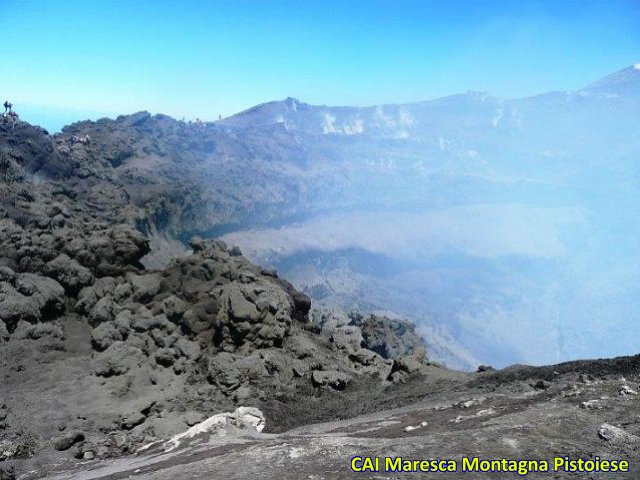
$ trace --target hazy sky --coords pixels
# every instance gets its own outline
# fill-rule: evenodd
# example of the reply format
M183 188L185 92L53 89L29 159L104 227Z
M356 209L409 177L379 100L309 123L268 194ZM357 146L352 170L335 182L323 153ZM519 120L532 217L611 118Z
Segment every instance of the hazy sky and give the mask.
M481 90L502 96L523 96L553 89L576 89L607 74L640 61L640 1L429 1L357 1L353 0L295 1L142 1L59 1L0 0L0 23L2 30L0 96L11 99L25 119L53 128L72 119L131 112L144 109L180 117L214 119L266 101L293 96L309 103L358 105L416 101L468 90Z

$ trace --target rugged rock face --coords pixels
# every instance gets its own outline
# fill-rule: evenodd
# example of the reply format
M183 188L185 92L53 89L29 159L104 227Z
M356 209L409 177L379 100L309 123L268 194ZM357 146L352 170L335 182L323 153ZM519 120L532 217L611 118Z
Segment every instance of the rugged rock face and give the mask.
M98 133L86 138L79 125L52 140L45 132L22 122L12 125L0 124L0 325L0 406L0 471L8 478L27 470L39 470L51 462L99 459L130 452L146 443L170 437L212 415L241 406L258 407L266 414L268 430L277 431L309 422L351 414L340 407L347 398L358 399L364 389L382 393L410 379L394 374L396 363L367 348L358 326L332 331L309 322L310 300L275 273L249 263L237 248L229 248L221 241L192 238L190 254L179 256L160 269L145 268L144 261L165 218L149 205L176 208L170 186L149 174L154 187L145 191L143 178L113 173L124 167L148 137L141 134L146 129L175 127L180 123L161 117L139 115L91 125ZM147 147L162 157L159 145Z
M6 329L9 333L14 331L19 322L28 322L35 323L55 316L65 310L64 288L54 280L31 273L25 273L17 274L8 267L1 267L0 273L2 280L1 287L2 296L0 300L0 316Z
M353 342L335 341L339 336L314 331L307 318L310 302L271 272L264 273L222 242L197 240L193 242L194 255L172 261L164 271L122 271L120 275L101 275L96 267L86 277L87 287L68 290L52 278L2 267L2 321L0 354L5 387L1 399L7 410L3 438L15 443L30 437L33 451L24 458L12 453L4 466L24 463L34 468L33 461L49 461L69 451L78 458L101 458L129 451L145 442L174 433L195 418L238 405L255 405L267 412L268 428L276 430L306 422L305 410L314 409L319 417L335 415L332 410L322 414L322 398L349 391L349 385L369 384L380 391L392 385L393 363ZM55 387L54 395L44 394ZM287 415L296 410L301 416ZM69 261L66 266L79 269Z
M194 232L207 232L219 225L240 224L251 218L261 218L265 221L286 215L302 194L293 179L299 176L297 164L304 160L304 153L293 137L285 132L276 134L257 132L241 141L228 129L212 124L179 122L167 116L141 113L119 117L115 121L106 119L95 122L80 122L67 127L54 140L55 150L69 167L80 195L90 198L97 208L124 209L135 207L139 227L146 233L164 233L186 239ZM274 164L270 162L274 157L285 164ZM77 142L77 138L86 138L87 142Z
M426 358L426 353L423 341L417 333L415 325L407 320L395 319L390 319L384 316L374 315L365 316L355 313L351 315L351 324L358 326L362 331L364 346L368 349L373 351L385 358L397 358L405 356L414 356L418 358Z

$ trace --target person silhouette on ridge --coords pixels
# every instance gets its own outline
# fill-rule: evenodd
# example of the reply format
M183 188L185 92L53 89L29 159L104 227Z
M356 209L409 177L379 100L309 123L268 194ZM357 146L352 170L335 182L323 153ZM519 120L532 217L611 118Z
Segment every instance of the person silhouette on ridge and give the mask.
M4 102L5 112L3 113L11 112L12 110L12 105L8 100Z

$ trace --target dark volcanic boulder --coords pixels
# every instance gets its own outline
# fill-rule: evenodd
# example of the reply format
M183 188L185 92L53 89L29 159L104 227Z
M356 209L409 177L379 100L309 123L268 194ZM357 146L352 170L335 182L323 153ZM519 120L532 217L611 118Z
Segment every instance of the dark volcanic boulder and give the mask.
M111 296L116 288L117 283L116 279L109 277L104 277L99 279L92 285L81 290L78 295L78 300L75 306L75 310L79 313L84 314L88 314L95 306L97 302L108 295Z
M160 281L161 279L159 274L143 274L141 275L129 275L128 279L132 286L133 290L133 298L135 302L148 303L160 290L161 286Z
M328 386L335 390L344 390L350 381L351 380L349 376L339 371L316 371L318 370L312 372L312 377L313 385L319 387L324 386Z
M0 267L0 317L10 332L14 329L18 321L22 320L34 323L43 319L53 318L65 310L65 293L63 287L53 279L29 273L18 274L6 267Z
M103 352L95 354L91 364L93 372L99 376L107 377L121 375L127 372L131 369L140 365L144 360L144 356L141 350L118 341L112 344Z
M223 351L247 350L281 346L285 338L289 335L293 321L307 321L309 299L275 277L263 274L260 269L241 256L235 255L222 241L206 241L196 238L191 242L195 253L188 257L174 260L165 271L160 298L168 291L171 295L164 299L159 307L188 331L195 335L210 339L210 344Z
M8 340L10 335L6 326L6 325L3 320L0 320L0 341Z
M85 439L84 435L80 432L70 432L55 440L54 444L54 448L59 451L64 451L69 449L75 444L84 440Z
M63 253L47 263L44 268L44 273L59 282L65 289L68 293L74 295L82 288L89 285L93 282L94 278L90 270L69 257L69 256Z
M248 285L237 282L233 282L220 288L221 307L216 317L216 334L222 348L232 350L236 347L247 345L257 348L264 348L281 345L283 340L289 333L292 321L293 305L293 300L276 285L265 282L258 282Z
M411 321L396 319L391 319L387 317L376 315L364 316L353 312L350 316L351 320L350 325L358 326L362 332L363 342L362 346L377 353L384 358L399 358L405 356L426 357L426 351L423 340L415 330L416 326Z
M115 324L111 322L107 323L102 323L92 330L91 337L92 344L95 349L99 351L104 351L115 342L123 340L122 334Z
M100 276L109 275L116 275L121 274L129 270L131 266L141 267L140 259L149 252L149 242L142 234L129 225L117 225L109 229L103 235L95 234L89 241L89 247L99 260L97 269Z

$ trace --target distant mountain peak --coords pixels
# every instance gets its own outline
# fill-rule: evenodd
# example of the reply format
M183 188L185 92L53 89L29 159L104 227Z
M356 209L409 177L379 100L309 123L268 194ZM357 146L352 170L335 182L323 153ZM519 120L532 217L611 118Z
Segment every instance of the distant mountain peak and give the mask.
M638 63L611 74L589 85L583 90L609 94L622 95L637 95L640 91L640 63Z
M288 106L295 109L297 106L302 104L299 99L292 97L288 97L282 102L284 103Z

